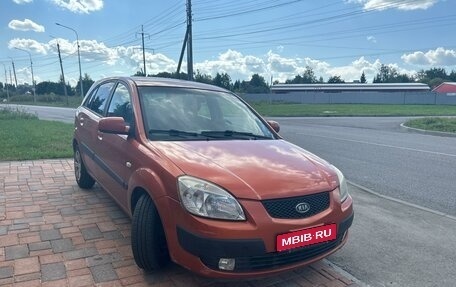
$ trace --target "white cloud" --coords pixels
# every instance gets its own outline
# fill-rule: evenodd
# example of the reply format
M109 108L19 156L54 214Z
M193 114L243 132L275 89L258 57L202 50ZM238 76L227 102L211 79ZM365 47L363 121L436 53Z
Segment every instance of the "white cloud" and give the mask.
M14 3L19 4L25 4L33 2L33 0L13 0Z
M103 0L52 0L52 2L60 7L61 7L75 13L83 13L88 14L92 12L97 11L102 9L104 5Z
M218 73L228 73L233 80L240 79L248 79L253 73L264 74L268 71L265 63L263 59L254 56L248 55L246 56L239 52L230 49L225 52L219 55L218 59L214 60L207 60L203 62L195 64L194 71L198 70L204 74L208 74L214 76Z
M235 50L228 49L213 59L195 63L194 70L213 77L218 73L228 73L233 80L249 80L254 73L258 73L269 81L272 75L274 81L277 80L283 82L305 72L307 66L312 68L317 78L322 77L326 80L331 76L338 75L347 82L359 79L363 71L370 82L378 72L382 63L379 59L369 61L363 57L341 66L333 66L327 62L310 58L286 57L272 51L260 56L247 55ZM139 46L131 46L107 47L104 43L93 40L80 40L81 61L83 62L83 72L88 74L95 80L99 78L104 74L109 75L117 74L132 75L143 68L142 52ZM77 51L76 41L69 41L65 39L53 39L46 43L40 43L31 39L12 39L7 46L11 49L16 47L30 51L34 59L34 54L48 55L53 58L57 53L57 41L59 42L60 48L64 61L76 61ZM161 72L175 72L177 67L177 61L164 54L146 52L147 74L155 74ZM400 68L397 64L387 64L401 73L413 74L415 72ZM447 50L447 57L456 58L454 51ZM445 54L437 49L427 56ZM56 64L56 74L52 80L58 79L58 64ZM182 71L186 72L186 62L182 66ZM36 64L40 66L39 61L35 60Z
M389 9L408 10L419 10L417 9L425 10L431 7L440 0L380 0L346 0L346 2L351 3L357 3L363 5L364 10L385 10Z
M427 66L425 65L433 66L437 65L442 66L452 66L456 65L456 51L454 50L445 49L442 47L432 50L426 51L428 52L417 51L413 53L407 54L402 55L401 58L405 63L413 65L420 65Z
M373 36L367 36L366 40L367 38L367 41L374 43L377 43L377 41L375 37Z
M45 30L44 26L38 24L28 19L24 19L24 21L16 20L16 19L9 22L8 27L14 30L26 31L45 32Z
M46 44L43 44L31 39L20 39L16 38L11 40L10 40L8 44L8 48L11 49L18 48L27 50L31 52L32 53L36 53L46 55L47 53L48 48Z

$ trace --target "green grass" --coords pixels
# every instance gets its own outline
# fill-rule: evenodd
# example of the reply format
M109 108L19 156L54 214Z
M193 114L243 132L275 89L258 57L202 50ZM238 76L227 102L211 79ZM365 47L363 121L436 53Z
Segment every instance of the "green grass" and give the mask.
M11 160L27 160L38 159L61 158L67 158L72 156L72 145L73 125L59 122L39 120L36 115L28 114L20 110L0 109L0 161Z
M308 116L452 116L456 115L456 106L442 105L381 105L359 104L286 104L282 103L278 104L271 104L263 102L259 103L250 103L258 112L264 116L285 116L289 117Z
M46 106L65 107L76 108L81 104L82 100L81 96L74 96L66 97L58 95L36 95L36 102L33 101L33 95L18 95L10 97L9 103L15 104L32 105ZM66 103L68 99L68 104Z
M426 130L434 131L449 132L456 133L456 118L433 117L429 117L423 118L408 120L405 124L408 128L409 127Z

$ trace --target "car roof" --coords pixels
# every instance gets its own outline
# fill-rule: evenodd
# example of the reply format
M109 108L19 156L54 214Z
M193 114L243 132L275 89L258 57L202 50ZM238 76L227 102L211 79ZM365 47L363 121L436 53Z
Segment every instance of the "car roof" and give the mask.
M225 92L230 92L225 89L212 85L191 81L175 79L168 78L152 77L139 77L133 76L135 77L112 77L103 79L100 81L111 80L122 80L128 82L133 82L137 86L173 87L184 88L202 89L209 90Z

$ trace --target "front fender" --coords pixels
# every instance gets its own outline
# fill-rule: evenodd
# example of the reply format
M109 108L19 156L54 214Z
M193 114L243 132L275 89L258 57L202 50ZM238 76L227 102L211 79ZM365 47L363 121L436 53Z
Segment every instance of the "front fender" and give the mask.
M130 178L128 184L128 197L129 215L132 216L134 208L135 203L135 193L140 191L147 193L151 197L154 202L157 202L161 197L168 196L165 185L163 181L153 170L145 168L140 168L133 173Z

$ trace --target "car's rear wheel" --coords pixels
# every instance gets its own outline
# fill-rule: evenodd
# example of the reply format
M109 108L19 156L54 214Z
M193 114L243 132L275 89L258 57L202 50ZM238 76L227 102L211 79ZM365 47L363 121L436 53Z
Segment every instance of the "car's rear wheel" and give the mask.
M133 214L131 237L132 250L136 264L141 268L147 271L157 270L165 266L169 261L169 254L165 234L161 220L156 208L151 198L147 195L142 195L138 201Z
M88 189L92 188L95 182L95 180L89 175L85 166L82 160L81 154L79 150L78 146L75 146L74 151L74 169L76 181L79 187L86 189Z

